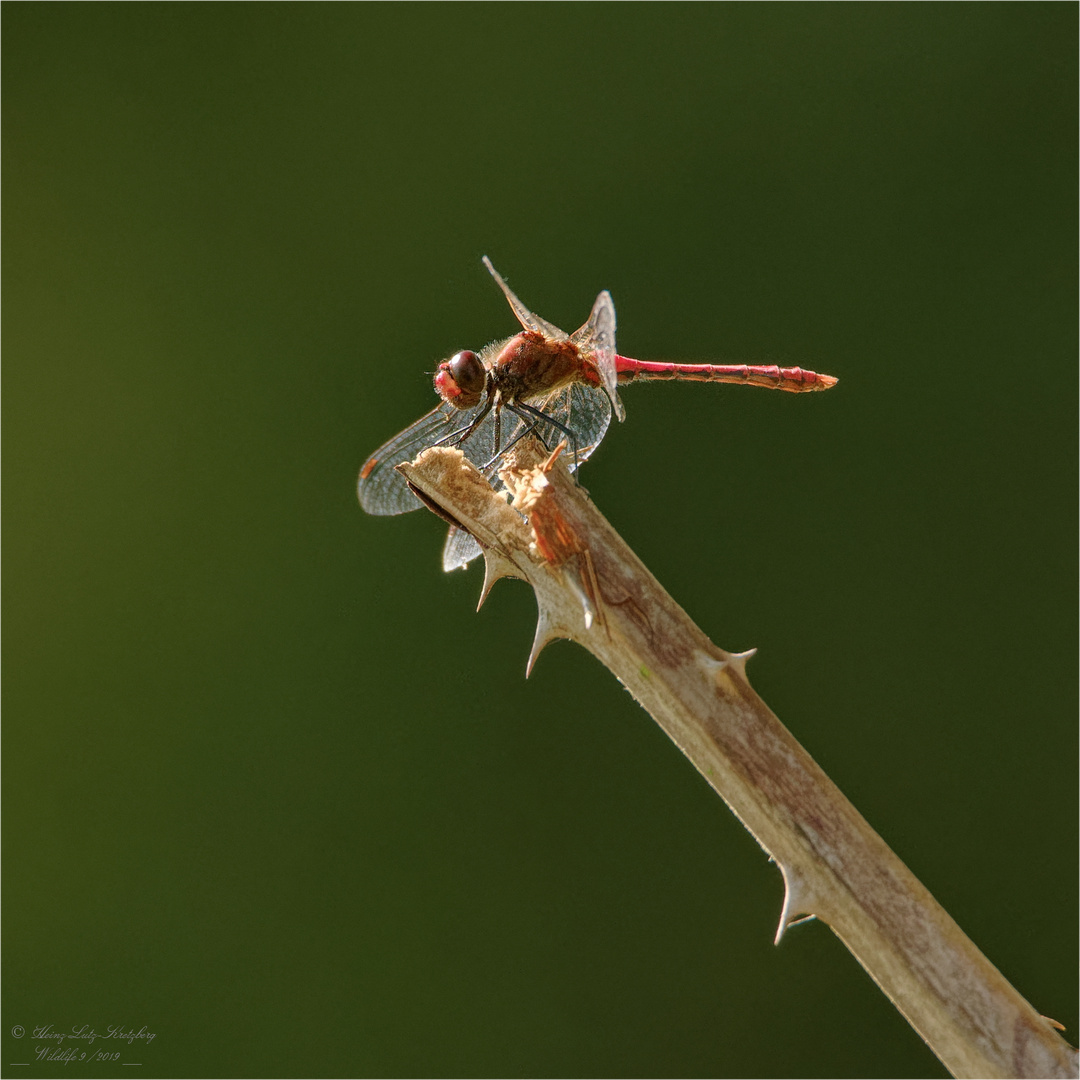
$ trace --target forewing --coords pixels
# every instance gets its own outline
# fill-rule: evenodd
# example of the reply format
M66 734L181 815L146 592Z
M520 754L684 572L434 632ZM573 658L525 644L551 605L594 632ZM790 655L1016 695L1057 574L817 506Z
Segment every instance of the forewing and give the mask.
M613 301L609 292L605 290L598 295L588 321L571 336L570 340L584 350L598 370L604 389L620 422L625 418L625 412L617 393L616 352L615 338L616 330L616 316Z
M422 505L409 489L403 477L396 471L395 466L403 462L412 460L422 451L463 426L476 411L464 412L444 402L393 438L368 458L361 470L358 485L358 493L361 506L366 512L376 515L393 515L415 510Z

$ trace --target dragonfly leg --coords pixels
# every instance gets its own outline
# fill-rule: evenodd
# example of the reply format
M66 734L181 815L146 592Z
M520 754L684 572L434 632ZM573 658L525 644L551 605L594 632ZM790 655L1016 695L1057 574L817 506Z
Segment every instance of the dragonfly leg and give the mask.
M507 407L522 419L527 420L530 416L534 418L532 426L535 430L540 423L546 423L562 432L570 442L575 470L578 466L578 448L577 439L573 431L567 426L541 410L522 402L512 404L507 402ZM547 441L537 432L538 436L548 449Z
M492 407L492 399L490 395L484 406L468 425L464 426L432 443L431 446L436 447L454 443L462 443L473 434Z
M522 417L526 419L529 426L524 428L510 440L506 447L502 449L498 452L482 467L481 471L486 473L502 457L520 441L529 434L536 433L538 421ZM537 436L547 449L547 444L537 432ZM512 406L507 407L514 411Z

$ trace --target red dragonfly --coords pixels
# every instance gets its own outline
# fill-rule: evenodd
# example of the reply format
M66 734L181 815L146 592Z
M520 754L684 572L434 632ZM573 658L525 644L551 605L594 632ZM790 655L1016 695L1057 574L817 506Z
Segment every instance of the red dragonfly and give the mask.
M494 475L502 455L522 437L532 433L550 446L566 437L568 465L573 471L593 453L606 433L613 412L621 422L626 416L616 386L636 381L679 380L749 384L794 392L825 390L836 384L837 378L796 367L692 364L640 361L618 355L615 349L616 317L612 298L606 290L600 293L585 324L570 335L530 311L514 294L486 256L482 260L505 295L524 330L475 352L463 349L439 364L434 381L440 404L377 450L362 466L357 487L362 509L375 515L392 515L417 509L422 505L393 467L414 458L427 447L455 446L489 477ZM442 554L444 571L463 567L481 552L478 543L465 531L452 527Z

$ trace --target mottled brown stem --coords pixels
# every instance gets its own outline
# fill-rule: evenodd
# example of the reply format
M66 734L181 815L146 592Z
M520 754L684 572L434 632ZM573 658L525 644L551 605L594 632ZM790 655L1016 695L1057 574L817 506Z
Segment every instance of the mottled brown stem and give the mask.
M400 468L416 492L474 535L484 549L487 569L482 598L500 576L520 577L533 585L541 614L528 668L548 641L561 637L577 641L597 656L652 715L781 868L787 889L777 937L802 916L812 914L830 926L955 1077L1076 1077L1077 1054L1002 976L881 839L749 686L745 670L746 654L730 654L712 644L628 548L562 466L533 444L520 446L513 465L501 474L515 500L512 508L456 450L437 449Z

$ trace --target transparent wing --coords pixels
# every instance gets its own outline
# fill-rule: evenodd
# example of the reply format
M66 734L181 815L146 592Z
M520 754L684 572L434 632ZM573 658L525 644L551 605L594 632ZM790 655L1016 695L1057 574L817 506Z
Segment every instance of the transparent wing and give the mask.
M489 258L485 255L482 261L500 287L519 321L525 329L536 331L542 333L549 338L556 341L564 341L568 339L568 335L563 331L535 314L521 302L494 268Z
M477 410L461 411L444 402L393 438L372 454L362 466L358 483L358 494L361 506L366 512L376 515L393 515L418 509L422 504L411 492L403 478L395 469L396 465L413 459L423 450L467 424Z
M467 438L461 438L483 409L483 403L471 409L461 411L445 401L393 438L368 458L361 469L358 485L358 494L362 508L373 515L391 515L412 511L422 506L394 466L414 459L423 450L436 445L444 445L461 449L469 460L490 477L496 473L499 454L523 433L527 423L507 410L488 412Z
M625 418L625 412L617 393L616 352L615 340L616 324L615 308L609 292L604 290L597 297L588 321L570 336L570 340L587 354L599 372L604 389L614 409L617 418L621 421Z

